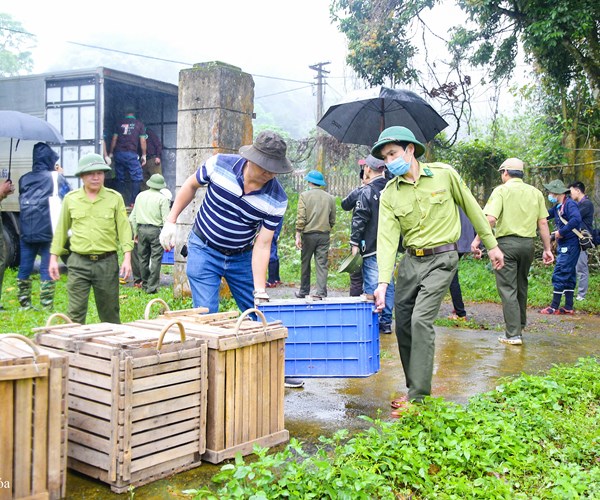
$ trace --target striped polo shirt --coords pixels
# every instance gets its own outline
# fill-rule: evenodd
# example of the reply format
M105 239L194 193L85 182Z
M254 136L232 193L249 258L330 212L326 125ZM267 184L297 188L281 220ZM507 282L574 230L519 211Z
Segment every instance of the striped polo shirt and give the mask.
M202 185L207 185L206 195L196 215L195 226L197 230L215 245L230 250L242 248L252 243L256 235L262 226L274 232L283 217L287 206L287 195L275 177L259 190L244 194L243 189L243 169L246 159L239 155L231 154L218 154L209 158L196 172L196 179Z

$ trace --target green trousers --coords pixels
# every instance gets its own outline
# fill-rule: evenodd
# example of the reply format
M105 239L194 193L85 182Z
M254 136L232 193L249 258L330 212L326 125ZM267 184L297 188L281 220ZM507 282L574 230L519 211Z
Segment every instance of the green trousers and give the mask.
M441 303L448 289L458 265L458 252L452 251L436 255L417 257L406 254L399 263L395 295L396 333L400 356L408 389L408 399L420 402L431 393L431 388L435 349L435 334L433 323L438 314Z
M507 338L521 336L521 331L526 325L527 316L526 315L528 287L528 274L534 258L534 239L515 236L498 237L498 244L504 255L504 268L495 271L497 290L501 298Z
M161 227L150 225L138 225L138 246L139 269L144 291L148 293L156 293L159 287L160 281L161 264L164 251L159 239L161 230Z
M67 261L68 273L67 286L69 302L67 314L72 321L83 324L86 320L90 290L93 289L95 301L99 317L101 322L120 323L119 290L119 267L118 258L116 254L99 261L92 261L86 257L72 252Z
M301 280L299 292L304 295L309 295L311 286L311 261L314 254L316 281L316 295L323 297L327 296L328 257L330 243L330 233L321 233L313 232L311 233L303 233L301 237L302 244L301 259Z

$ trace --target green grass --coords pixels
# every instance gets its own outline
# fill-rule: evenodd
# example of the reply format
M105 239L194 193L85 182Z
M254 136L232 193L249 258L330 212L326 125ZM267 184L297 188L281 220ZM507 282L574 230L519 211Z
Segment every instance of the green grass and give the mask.
M225 464L214 478L212 487L185 492L199 499L269 498L407 499L411 498L472 499L537 499L600 498L600 366L595 359L583 359L574 366L557 366L543 376L523 375L513 381L506 381L494 391L474 397L464 406L433 398L411 408L403 418L391 422L363 417L372 424L370 429L351 436L343 429L330 438L322 437L317 453L309 455L295 438L283 451L268 454L266 449L255 448L255 456L244 459L238 455L234 463Z

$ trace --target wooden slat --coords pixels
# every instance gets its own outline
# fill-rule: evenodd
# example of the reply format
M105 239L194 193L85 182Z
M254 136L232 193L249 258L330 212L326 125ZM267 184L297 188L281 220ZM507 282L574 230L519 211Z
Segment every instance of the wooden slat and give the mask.
M171 448L178 448L185 447L189 450L190 449L186 446L191 443L194 445L194 451L198 452L199 429L194 429L193 430L174 436L158 439L147 444L138 446L132 449L132 456L133 460L149 455L154 455L164 450ZM124 477L125 481L130 478Z
M199 422L199 418L191 418L191 419L175 423L161 429L155 428L151 429L150 431L137 433L131 437L131 444L132 450L144 444L157 441L157 434L162 438L165 438L193 430L197 431L200 429Z
M121 476L124 481L129 481L131 477L131 463L133 456L132 452L131 437L133 432L132 427L131 414L134 403L133 388L133 371L132 358L126 357L123 371L124 381L123 396L122 401L123 407L118 408L122 411L123 429L123 434L121 439L120 450L122 453L122 465Z
M166 413L192 407L199 406L200 402L200 394L193 394L172 400L162 401L137 408L132 408L132 422L149 418L154 415Z
M113 482L117 480L118 474L119 430L119 400L113 402L110 408L110 418L111 426L109 456L108 469L107 467L109 480ZM115 398L119 398L119 378L120 372L119 359L119 355L115 353L111 359L112 372L111 373L111 391Z
M258 437L257 426L258 406L262 405L262 402L257 390L258 378L257 374L258 364L257 358L258 354L258 346L254 344L243 349L248 351L249 377L249 382L248 386L249 396L247 417L248 429L248 436L247 440L253 441Z
M75 396L70 395L67 397L68 401L68 405L70 410L76 411L89 414L89 415L107 420L111 419L112 406L96 403L92 401Z
M139 393L133 394L131 401L131 407L136 408L158 401L164 401L188 395L199 394L201 385L199 380L184 383L180 383L166 387L162 387L158 389L144 391Z
M91 400L96 403L101 403L105 405L111 405L113 396L110 391L102 388L99 388L84 384L71 380L69 384L69 391L70 395L83 399Z
M69 457L84 463L101 469L105 471L109 470L110 463L112 459L109 455L90 448L88 448L77 443L69 441L68 445ZM75 468L76 471L81 469ZM69 462L70 468L72 466Z
M69 369L69 381L79 382L93 387L97 387L108 391L112 390L111 370L105 374L90 371L83 369L77 368L71 365Z
M198 415L198 407L185 408L187 409L159 415L155 415L145 420L139 420L135 422L134 427L135 434L132 437L132 443L137 439L138 433L147 434L143 431L148 431L148 434L152 434L158 431L157 430L167 426L171 426L179 422L188 421L197 417Z
M183 370L183 369L176 372L171 372L135 379L134 383L132 378L133 392L135 394L140 392L181 383L194 380L199 380L198 360L196 357L196 366L192 368Z
M137 383L138 379L166 373L172 374L179 371L198 367L200 363L199 353L200 355L200 348L196 349L192 349L197 353L194 357L189 357L189 359L179 359L169 362L162 357L160 359L160 364L155 364L148 366L139 368L135 368L136 364L134 362L134 379Z
M68 418L69 428L74 428L89 432L92 432L108 439L110 437L111 427L108 411L105 411L105 419L97 417L99 416L82 413L71 407L69 409Z
M215 425L224 426L225 432L225 440L224 447L228 448L236 443L236 416L238 409L241 405L241 400L238 393L240 389L237 384L236 373L237 368L236 359L239 353L234 350L224 352L226 361L226 371L225 375L226 379L225 404L225 422L215 422Z
M270 419L269 417L271 431L278 430L277 426L279 411L279 389L278 372L279 368L278 351L278 341L270 343L271 374L270 387L271 400L270 409Z
M32 441L33 450L32 457L32 494L40 494L48 491L47 484L48 460L48 449L47 449L49 405L48 398L48 388L49 382L47 377L36 378L34 384L33 418Z
M214 349L208 350L208 377L212 383L208 387L207 410L207 423L206 436L207 446L214 447L218 449L222 448L224 444L223 426L225 411L225 356Z
M69 442L73 443L93 449L107 455L110 453L110 441L103 437L74 428L69 428Z
M132 473L143 470L147 468L176 458L188 456L191 462L197 455L197 442L193 442L184 446L145 457L132 462Z
M277 415L277 425L276 429L271 429L274 431L281 431L285 428L284 417L284 367L284 341L283 339L273 342L276 352L276 361L277 369L276 376L274 375L276 382L276 391L271 393L277 397L272 399L272 403L274 406L276 400L278 410Z
M31 450L32 424L32 417L33 407L32 403L33 393L33 379L23 379L15 381L15 413L14 430L15 434L14 443L14 462L13 495L17 498L31 495L30 478L32 462L30 453L23 453L18 450Z
M243 455L248 455L253 452L253 448L256 444L262 447L270 447L289 441L289 432L286 430L282 430L245 443L241 443L233 447L222 450L212 450L207 448L206 452L202 456L203 460L214 464L218 464L225 460L235 457L236 453L240 453Z
M27 365L23 364L12 366L4 366L0 371L0 381L8 380L31 379L38 377L47 377L48 373L48 363L41 363L39 364L29 364Z
M0 381L0 399L2 406L0 412L1 416L0 421L0 478L13 482L13 472L14 428L14 415L13 411L14 391L14 385L12 381ZM12 498L12 492L0 490L0 499ZM8 363L12 363L12 359L7 361L2 361L2 366L0 370L4 369Z

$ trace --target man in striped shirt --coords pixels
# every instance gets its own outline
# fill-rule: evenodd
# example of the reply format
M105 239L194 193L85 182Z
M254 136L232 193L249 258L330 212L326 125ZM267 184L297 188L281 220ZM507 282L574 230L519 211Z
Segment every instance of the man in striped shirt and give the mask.
M160 236L161 243L166 250L173 248L177 217L194 198L198 187L207 186L206 196L196 215L194 225L188 241L187 274L191 288L194 307L203 306L208 308L211 313L218 312L220 279L225 277L240 311L254 307L255 303L269 300L265 288L271 243L275 229L283 217L287 206L287 197L275 175L292 172L292 165L286 157L287 145L279 135L271 131L263 131L257 137L253 145L243 146L238 154L218 154L211 157L186 180L177 194Z

